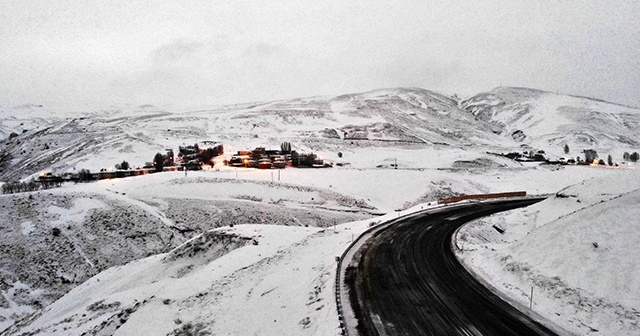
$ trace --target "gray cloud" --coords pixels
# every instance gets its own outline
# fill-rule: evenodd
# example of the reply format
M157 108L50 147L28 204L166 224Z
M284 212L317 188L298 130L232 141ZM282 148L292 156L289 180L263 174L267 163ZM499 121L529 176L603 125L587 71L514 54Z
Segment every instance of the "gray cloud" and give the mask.
M185 40L174 40L161 46L152 51L151 56L153 62L162 64L167 63L171 64L187 58L197 52L202 46L200 42Z
M503 85L525 86L599 98L632 105L640 105L640 33L636 21L640 14L640 3L634 0L619 1L615 6L595 0L585 0L579 3L544 0L533 2L521 0L377 1L354 0L346 3L338 0L293 2L282 0L259 3L243 0L224 3L196 0L185 3L141 1L124 4L98 1L77 2L61 1L0 2L0 106L55 102L59 105L100 106L153 104L179 107L361 91L390 86L419 86L438 91L468 95Z

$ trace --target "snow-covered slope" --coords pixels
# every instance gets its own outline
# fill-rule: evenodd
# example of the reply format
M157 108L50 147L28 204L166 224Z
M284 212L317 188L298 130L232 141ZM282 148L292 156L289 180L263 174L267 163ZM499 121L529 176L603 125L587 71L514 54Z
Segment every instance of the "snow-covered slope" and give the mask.
M86 168L92 170L111 167L125 160L136 167L150 161L155 153L204 140L223 142L229 152L259 146L278 148L281 142L289 141L298 151L335 152L354 147L395 147L399 145L467 147L481 146L486 150L514 150L522 143L560 154L564 144L568 144L576 155L586 148L592 148L620 157L624 151L635 151L640 142L640 112L636 109L589 99L518 88L499 88L460 103L449 97L423 89L397 88L331 97L314 97L280 101L233 105L198 111L178 112L156 111L148 108L125 111L102 111L84 115L72 114L45 119L39 108L31 107L24 117L34 124L19 131L18 137L0 142L0 180L14 180L45 171L71 171ZM19 114L4 111L0 122L5 125L20 122Z
M127 179L66 186L52 190L0 196L0 212L2 216L0 246L0 331L30 314L36 313L91 277L108 268L171 250L192 237L217 227L248 223L293 226L325 227L372 216L368 213L375 209L365 201L330 190L280 183L222 178L212 171L185 177L180 173L156 174Z
M460 106L482 120L496 125L501 130L501 134L537 148L553 148L560 152L565 143L572 148L581 150L591 148L603 150L637 148L640 143L640 110L629 107L587 98L564 95L524 88L501 87L487 93L482 93L462 102Z
M401 144L445 145L458 147L480 144L490 147L505 141L490 131L492 126L459 109L455 100L433 92L421 89L390 89L332 97L319 97L221 107L217 109L176 113L145 111L102 113L87 117L66 118L28 131L13 139L1 142L2 154L0 158L0 180L11 180L46 171L71 171L86 168L93 171L111 167L125 160L135 166L151 161L155 153L204 140L211 140L223 143L228 151L259 147L278 148L283 141L290 141L295 149L303 151L337 151L355 141L360 141L357 146L394 146Z
M578 335L636 335L640 333L640 300L640 280L640 265L636 257L640 252L639 219L640 185L638 181L640 174L637 170L624 170L612 175L587 180L564 188L546 200L533 206L479 220L462 229L458 235L459 256L473 270L524 307L529 307L530 289L534 288L533 311L543 315ZM501 235L491 226L496 226L505 230Z
M0 105L0 141L9 138L12 133L19 134L33 130L61 120L95 115L98 113L93 111L81 112L74 112L50 106L46 106L39 104L26 104L15 106L4 106Z
M504 163L480 167L441 169L437 167L414 169L423 163L423 158L441 154L443 165L467 160L480 153L466 151L441 153L439 149L405 151L402 156L403 169L379 168L362 159L357 168L317 170L285 169L280 182L271 182L269 171L249 170L238 173L231 168L188 173L173 172L74 185L38 192L0 196L5 223L2 296L6 299L0 309L4 328L19 320L9 334L29 331L38 334L130 334L155 331L161 334L176 334L187 329L213 332L217 334L297 334L324 335L338 333L332 290L336 257L370 222L383 220L371 214L371 207L397 217L396 209L456 194L524 190L534 193L556 192L567 185L605 176L626 180L626 170L583 167L510 166ZM207 232L213 230L258 239L258 246L234 242L232 247L210 242ZM168 251L188 239L202 235L201 244L179 248L170 254L139 260L149 254ZM390 153L379 150L364 155L375 162L382 162ZM16 261L14 251L20 250L22 258ZM247 231L240 223L254 223ZM59 228L60 234L55 236L52 228ZM362 218L367 220L343 224Z
M331 335L339 332L331 282L335 277L335 257L348 245L352 233L350 229L289 228L281 226L242 225L212 231L196 237L168 253L155 256L103 272L74 289L66 296L30 319L23 328L13 327L10 332L37 335L220 335ZM366 222L359 226L365 228Z

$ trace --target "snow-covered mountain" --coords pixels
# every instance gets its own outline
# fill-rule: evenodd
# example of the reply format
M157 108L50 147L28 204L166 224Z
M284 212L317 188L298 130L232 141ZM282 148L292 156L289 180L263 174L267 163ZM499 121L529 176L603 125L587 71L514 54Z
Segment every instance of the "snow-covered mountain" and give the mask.
M476 144L491 146L501 142L499 137L493 134L491 125L459 109L455 100L437 93L421 89L391 89L332 97L317 97L261 103L227 106L216 109L177 113L143 110L128 112L99 113L91 116L57 119L3 143L2 157L0 161L0 180L20 178L46 170L63 171L107 168L124 160L138 166L151 160L156 152L204 140L222 141L229 149L251 149L257 146L269 146L278 148L282 141L291 141L296 150L331 150L344 145L344 138L375 141L377 145L388 146L383 142L456 146L470 146Z
M98 113L94 111L71 111L54 105L32 104L28 104L13 106L2 106L0 101L0 141L9 138L12 133L19 134L50 124L63 119L91 116Z
M334 152L359 139L358 146L377 146L416 145L462 147L482 146L488 149L506 150L516 148L521 144L559 152L566 143L577 153L583 149L594 148L620 156L625 151L634 150L640 143L640 112L636 109L586 98L562 95L522 88L499 88L461 102L441 94L418 88L397 88L331 97L314 97L280 101L233 105L198 111L178 112L158 111L148 107L128 111L114 110L52 117L53 113L36 105L3 111L0 121L5 137L13 124L20 126L19 136L0 142L0 180L14 180L45 171L71 171L86 168L92 170L111 167L124 160L136 166L152 160L155 153L204 140L220 141L231 150L250 149L257 146L278 147L282 141L290 141L297 150Z
M561 148L567 143L571 148L582 149L594 148L604 150L637 148L640 143L640 113L639 109L588 98L564 95L525 88L501 87L486 93L482 93L462 102L460 106L482 120L496 125L503 136L509 136L518 141L536 148Z
M492 126L459 109L455 100L433 92L421 89L391 89L331 97L316 97L283 101L227 106L216 109L175 113L149 110L104 112L90 116L56 119L43 126L31 129L18 137L3 143L0 178L4 180L20 178L46 170L63 171L85 168L92 170L109 167L124 160L139 166L151 160L156 152L204 140L215 140L223 143L232 149L250 149L260 145L278 148L282 141L291 141L297 150L331 150L343 145L345 138L376 141L378 145L387 146L384 142L458 146L467 146L480 143L487 145L499 143L500 139L490 131Z
M86 168L96 171L126 160L135 166L151 161L155 153L204 140L220 141L228 152L260 146L277 148L287 140L298 151L312 151L344 166L324 170L286 169L276 175L273 171L224 167L198 172L171 172L81 184L65 184L61 188L0 196L2 234L0 257L0 328L7 334L71 335L140 334L290 334L325 335L339 332L332 292L336 257L368 226L450 195L524 190L533 194L555 193L571 185L569 198L556 197L542 203L543 209L510 222L522 223L535 218L535 228L507 231L507 236L492 237L497 246L477 244L478 250L495 247L507 249L513 265L529 264L535 254L525 253L553 237L591 244L590 237L575 234L582 226L563 232L560 218L577 209L564 204L576 197L602 216L620 205L620 189L595 198L588 196L591 179L602 186L612 180L628 189L637 183L637 170L529 165L486 153L521 149L522 144L560 155L566 142L575 153L584 147L615 155L638 150L639 110L594 100L519 88L501 88L461 101L425 89L399 88L352 94L232 105L196 111L162 111L152 107L53 116L38 105L2 111L0 122L20 135L0 142L0 182L25 178L44 171L65 172ZM530 266L541 272L553 272L572 289L576 278L588 275L576 270L569 274L545 264ZM489 223L465 233L466 244L474 244L493 231ZM585 331L580 325L600 316L586 314L574 323L559 323L574 332ZM472 268L499 263L504 254L488 253L483 264L470 263ZM549 291L539 309L553 311L557 292ZM610 307L619 302L625 305L624 314L640 308L611 294ZM556 250L560 253L577 253L572 262L590 258L584 251ZM524 272L516 286L540 274ZM624 335L634 319L625 328L602 327ZM601 260L608 263L612 258L601 258L590 264L591 273ZM499 278L510 270L493 269ZM583 211L580 221L595 214ZM17 125L20 109L27 111ZM607 300L606 288L597 294ZM629 230L634 222L621 222ZM640 276L632 270L624 276ZM637 293L636 285L626 288Z

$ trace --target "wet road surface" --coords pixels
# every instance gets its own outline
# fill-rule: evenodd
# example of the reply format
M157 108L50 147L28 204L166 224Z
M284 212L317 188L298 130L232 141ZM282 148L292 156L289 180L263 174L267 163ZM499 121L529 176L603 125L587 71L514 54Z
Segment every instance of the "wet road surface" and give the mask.
M553 331L533 320L498 297L473 278L457 260L452 249L452 236L458 227L471 220L498 212L525 206L538 202L539 198L475 204L462 207L446 207L440 212L414 216L378 232L367 242L358 258L358 266L347 268L345 281L350 290L350 301L358 322L357 329L360 335L555 335Z

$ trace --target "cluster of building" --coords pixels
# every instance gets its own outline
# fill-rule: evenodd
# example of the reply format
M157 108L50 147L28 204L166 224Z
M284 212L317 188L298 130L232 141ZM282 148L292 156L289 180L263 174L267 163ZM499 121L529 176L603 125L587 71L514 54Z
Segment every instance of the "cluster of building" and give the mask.
M326 162L320 157L313 153L297 153L285 145L281 150L270 150L262 147L258 147L250 151L238 151L236 154L232 155L230 160L224 162L227 166L248 168L269 169L275 168L279 169L283 169L289 166L304 168L322 168L331 167L332 165Z
M292 165L291 158L291 154L282 154L282 152L278 150L267 150L261 146L251 151L239 151L235 154L231 156L231 160L225 161L225 165L236 167L266 169L277 168L282 169L289 165L290 167Z
M495 153L487 153L492 154L506 157L516 161L523 162L543 162L547 161L546 154L544 150L526 150L522 152L511 152L506 154L502 153L499 154Z
M178 146L178 154L174 155L173 149L166 149L164 153L157 153L154 162L147 162L142 166L135 168L130 168L128 163L124 166L126 162L116 165L116 169L103 169L94 172L84 169L77 172L60 174L44 173L39 176L38 182L53 182L99 180L144 175L161 171L203 170L203 166L209 165L211 167L215 166L214 159L224 154L224 145L211 141L203 141L192 145ZM299 153L291 150L290 144L284 143L280 150L271 150L260 147L251 150L239 151L223 161L225 165L232 167L247 168L270 169L274 168L283 169L289 166L298 167L321 168L332 166L313 153Z

